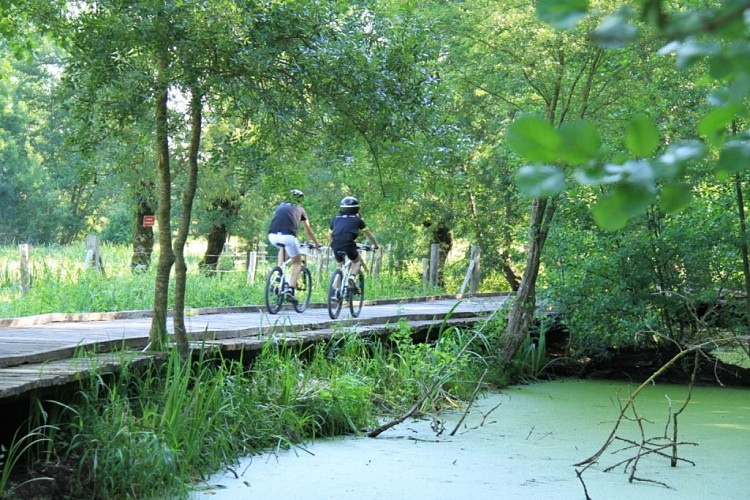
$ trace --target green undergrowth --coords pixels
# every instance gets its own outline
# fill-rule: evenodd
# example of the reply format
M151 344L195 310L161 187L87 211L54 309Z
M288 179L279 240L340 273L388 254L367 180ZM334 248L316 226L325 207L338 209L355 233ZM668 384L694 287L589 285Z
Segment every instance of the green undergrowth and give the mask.
M483 336L478 332L445 327L433 335L434 343L414 343L407 323L398 323L396 332L388 339L361 338L355 331L339 330L330 340L305 347L290 346L271 335L253 361L208 356L202 350L188 363L171 351L163 361L137 368L123 357L123 369L115 376L106 377L94 371L82 382L75 400L49 403L30 420L38 425L28 433L46 435L45 450L38 453L37 461L64 461L72 464L78 475L71 482L70 498L145 498L182 497L213 472L237 462L239 457L297 446L314 438L361 433L415 405L429 391L418 413L440 411L444 404L469 400L485 368L483 359L474 353L482 349ZM13 497L13 485L4 484L5 496Z

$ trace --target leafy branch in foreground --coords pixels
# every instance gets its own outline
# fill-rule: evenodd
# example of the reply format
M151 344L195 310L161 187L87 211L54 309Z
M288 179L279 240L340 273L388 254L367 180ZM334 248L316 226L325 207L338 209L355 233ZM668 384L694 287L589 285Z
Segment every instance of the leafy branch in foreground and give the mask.
M605 188L592 210L599 227L614 231L623 228L630 218L641 214L656 202L666 213L676 213L691 202L691 188L685 181L688 162L710 161L718 178L726 178L746 171L750 160L750 130L736 130L739 124L747 123L750 69L745 65L750 49L746 36L749 0L721 2L711 6L669 10L669 2L657 0L640 3L638 10L628 6L606 15L588 35L590 41L607 50L623 48L640 38L649 38L662 44L653 54L673 58L678 69L696 71L694 78L710 82L712 87L706 96L710 109L697 119L694 139L671 143L668 137L661 137L653 118L643 115L634 116L626 127L624 144L628 157L609 162L604 158L597 130L592 122L584 120L554 129L544 118L527 115L520 116L509 129L506 138L512 150L529 163L520 169L516 179L520 189L536 199L554 196L564 191L566 175L562 166L573 168L573 176L580 184ZM536 4L537 16L557 29L570 30L589 14L596 15L587 0L539 0Z

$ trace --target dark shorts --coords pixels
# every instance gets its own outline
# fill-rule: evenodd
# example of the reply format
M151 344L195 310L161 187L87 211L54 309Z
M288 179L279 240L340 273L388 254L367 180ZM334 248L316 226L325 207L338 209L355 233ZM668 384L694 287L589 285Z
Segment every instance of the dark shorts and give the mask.
M334 254L337 262L342 263L344 262L344 256L348 257L351 261L355 261L359 258L359 254L357 250L356 243L352 241L352 243L333 247Z

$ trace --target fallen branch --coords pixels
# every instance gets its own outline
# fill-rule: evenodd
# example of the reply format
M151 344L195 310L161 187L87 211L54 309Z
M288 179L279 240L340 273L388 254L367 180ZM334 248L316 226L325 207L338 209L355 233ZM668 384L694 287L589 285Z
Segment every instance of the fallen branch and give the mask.
M444 383L444 376L448 369L454 365L457 360L460 360L464 353L468 348L481 334L484 327L489 321L486 321L461 348L456 355L454 361L441 366L427 390L422 395L418 400L407 412L393 420L385 423L368 432L367 437L376 437L385 431L401 423L418 411L427 399L438 387ZM452 312L460 303L459 301L446 316L443 326L446 325L449 318Z
M484 378L487 373L486 368L477 384L473 393L461 418L460 418L452 432L451 431L450 436L454 436L457 431L458 430L468 414L472 405L475 400L478 393L482 385Z

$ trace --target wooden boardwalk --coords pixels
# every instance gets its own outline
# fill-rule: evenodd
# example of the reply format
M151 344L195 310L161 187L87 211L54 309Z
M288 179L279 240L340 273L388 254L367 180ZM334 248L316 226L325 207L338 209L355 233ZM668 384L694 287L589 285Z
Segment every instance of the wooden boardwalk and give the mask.
M0 319L0 402L21 397L37 390L59 386L73 382L92 369L105 373L116 372L125 358L132 363L138 363L160 355L146 352L151 321L150 313L145 311L68 315L58 314L12 319ZM287 305L278 315L269 315L260 307L239 307L191 311L185 318L190 341L198 348L219 348L225 351L258 350L270 339L288 342L310 342L327 338L344 327L353 328L362 335L386 330L401 319L407 320L412 326L438 325L447 318L453 323L471 323L498 310L508 296L504 295L479 295L462 297L441 297L372 303L366 303L358 318L351 318L347 309L343 309L339 318L333 321L329 318L326 307L314 303L303 313L296 313Z

